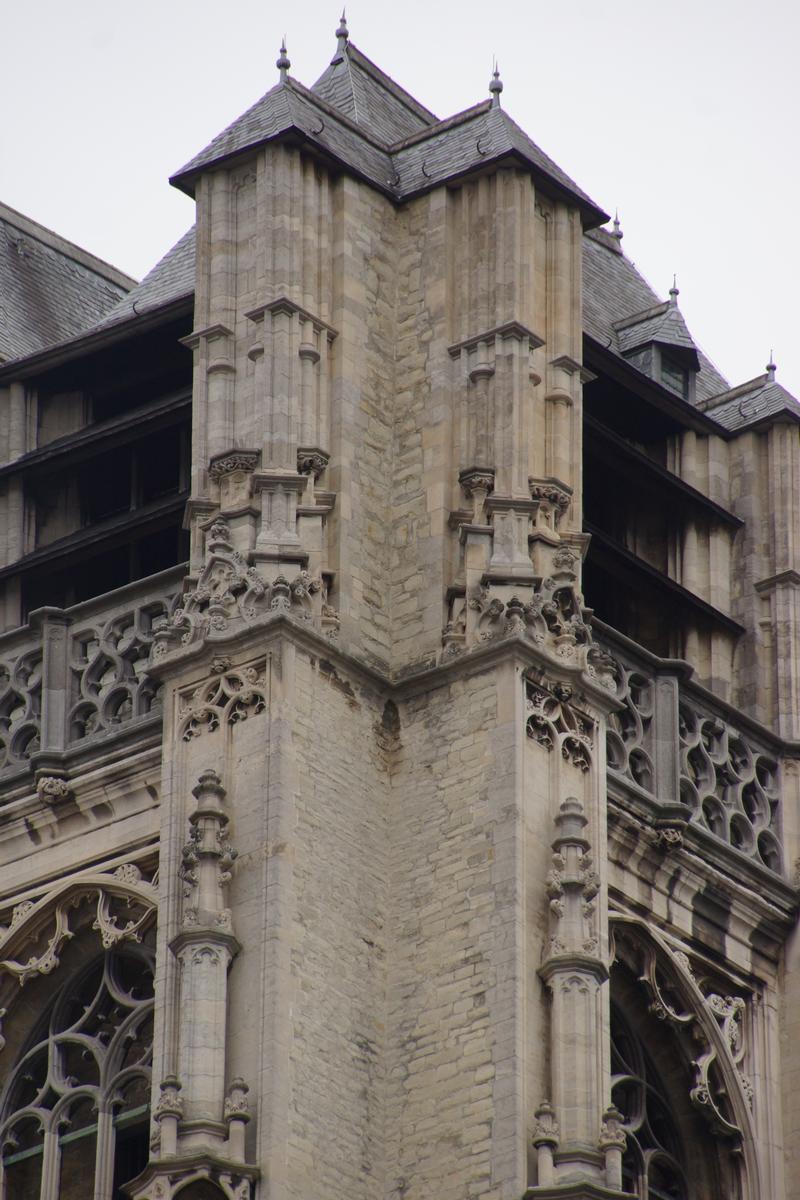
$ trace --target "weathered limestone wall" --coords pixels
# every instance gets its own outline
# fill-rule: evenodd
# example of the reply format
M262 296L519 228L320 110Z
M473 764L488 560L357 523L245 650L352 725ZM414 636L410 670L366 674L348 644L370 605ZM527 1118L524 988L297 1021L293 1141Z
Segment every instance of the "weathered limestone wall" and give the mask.
M312 654L279 639L230 665L217 681L233 680L239 667L261 699L245 703L232 721L229 710L218 704L219 723L200 720L199 734L184 738L198 682L181 681L176 717L177 753L164 772L170 797L163 815L162 910L159 932L168 944L183 927L183 936L197 937L197 925L187 925L177 869L187 834L193 781L212 763L226 786L230 841L238 852L228 896L231 929L240 947L229 971L226 1028L214 1029L220 1015L209 995L190 996L189 964L178 970L172 950L166 949L166 1006L159 1015L156 1078L190 1064L190 1054L174 1050L191 1038L208 1041L205 1070L212 1077L221 1070L211 1049L227 1043L221 1078L186 1078L188 1119L209 1116L188 1107L199 1090L218 1097L216 1120L221 1120L224 1088L237 1075L248 1082L253 1119L248 1135L248 1159L260 1164L277 1196L329 1199L382 1196L384 1119L383 1112L387 886L388 757L394 726L379 695Z
M390 943L395 948L389 969L389 986L386 1130L388 1151L387 1192L416 1200L471 1196L519 1198L526 1184L523 1087L524 906L520 728L522 685L514 666L476 672L413 697L400 706L399 750L392 778Z
M334 384L331 419L332 466L328 476L337 498L330 523L330 564L337 580L334 594L342 615L342 636L369 660L387 665L390 657L389 574L390 541L387 537L393 456L395 320L397 260L394 211L388 201L353 180L343 179L337 184L334 215L334 322L340 332L334 344Z

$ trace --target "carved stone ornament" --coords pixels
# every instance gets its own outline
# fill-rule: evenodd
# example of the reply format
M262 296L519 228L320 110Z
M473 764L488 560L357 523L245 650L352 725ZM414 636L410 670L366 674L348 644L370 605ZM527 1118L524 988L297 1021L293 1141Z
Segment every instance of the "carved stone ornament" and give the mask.
M237 1120L245 1122L250 1120L250 1111L248 1097L249 1087L242 1078L238 1077L231 1082L225 1099L223 1116L225 1121Z
M478 613L477 634L481 642L517 636L525 637L540 646L548 644L558 658L571 659L575 657L577 648L591 645L591 632L583 617L570 567L562 566L561 570L568 578L559 578L558 573L544 578L535 593L527 601L515 596L504 602L487 583L474 588L468 598L468 608ZM569 554L571 566L577 561L571 551L564 549L563 562Z
M559 1142L559 1125L550 1102L544 1099L535 1112L535 1121L533 1129L532 1142L535 1147L546 1145L556 1148Z
M561 518L569 507L572 498L570 491L559 484L554 480L547 480L530 477L528 483L530 490L531 498L553 511L554 517L554 527L557 528Z
M328 465L329 455L318 447L299 448L297 452L297 470L300 475L313 475L314 479L318 481Z
M459 482L466 493L471 498L477 493L489 494L493 491L495 482L495 472L493 468L483 467L471 467L459 472Z
M260 456L257 451L238 450L227 452L211 461L209 468L209 475L211 479L218 482L223 477L236 472L252 473L258 465Z
M604 1113L598 1145L601 1150L616 1148L624 1151L627 1141L627 1135L623 1125L624 1119L622 1113L612 1104Z
M290 581L281 576L267 583L233 546L227 521L218 516L207 532L205 562L195 587L184 595L182 605L176 609L168 623L158 630L155 636L152 655L155 662L177 647L192 645L252 624L261 617L282 613L305 622L312 621L312 597L321 591L323 582L302 571Z
M570 962L582 959L596 959L599 947L595 918L595 900L601 885L599 876L594 869L589 843L585 836L586 819L581 802L576 797L570 797L561 803L556 819L557 835L553 842L552 866L546 877L546 892L549 900L550 922L550 937L546 960L552 965L557 959L566 957Z
M157 907L157 891L153 881L145 881L136 864L124 864L107 872L90 872L70 878L53 891L39 898L22 901L13 908L9 924L0 928L0 998L9 1009L15 991L35 975L48 975L59 966L61 953L65 943L73 937L78 921L78 911L86 904L94 905L94 917L91 926L98 934L105 950L125 941L138 942L154 919ZM0 1050L6 1043L0 1035Z
M749 1139L744 1135L751 1122L753 1085L743 1068L748 1049L746 1038L748 1001L744 996L720 993L712 982L704 980L696 973L686 952L674 948L648 930L635 918L614 916L612 927L613 956L622 961L637 975L650 1001L649 1008L653 1015L673 1026L694 1076L689 1095L693 1104L704 1116L715 1133L741 1141L746 1154Z
M176 1076L168 1076L160 1084L160 1096L153 1112L154 1119L159 1122L168 1117L182 1118L184 1109L184 1101L181 1092L181 1084Z
M267 707L265 663L232 669L229 659L216 660L212 668L215 672L214 678L183 694L179 710L179 735L185 742L227 726L231 726L263 713Z
M37 780L37 794L40 801L54 807L71 799L73 792L67 780L53 776L40 776Z
M564 760L586 772L590 769L592 760L594 724L591 718L572 704L572 689L567 685L558 683L548 686L528 680L526 684L527 710L526 732L528 737L550 750L558 747Z

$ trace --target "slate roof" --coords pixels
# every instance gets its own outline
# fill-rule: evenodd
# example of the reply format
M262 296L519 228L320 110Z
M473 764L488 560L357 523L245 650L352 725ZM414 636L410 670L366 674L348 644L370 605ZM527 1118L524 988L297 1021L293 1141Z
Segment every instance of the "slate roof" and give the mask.
M311 90L287 76L179 170L170 182L192 196L198 174L204 169L275 139L298 140L333 158L398 202L466 173L507 158L529 167L543 188L567 196L580 208L586 228L604 223L608 216L553 162L497 104L487 101L441 122L388 77L348 41Z
M749 427L760 424L783 413L800 424L800 402L780 384L766 374L717 396L702 406L707 414L729 431L739 432Z
M342 50L338 50L328 68L312 87L311 91L387 144L393 144L437 122L437 118L386 74L355 46L348 42Z
M698 352L678 306L669 302L665 302L652 309L615 323L620 350L623 354L652 342L673 347L679 350L690 352L696 362Z
M193 225L136 287L131 290L121 301L96 324L98 329L141 315L148 310L155 309L182 298L193 296L195 284L195 228Z
M583 271L584 330L605 348L621 356L641 342L642 332L663 331L664 335L684 339L696 350L700 369L696 377L696 400L698 404L729 389L729 384L699 347L695 345L679 311L659 297L622 251L619 240L603 229L591 230L584 238ZM670 319L667 310L678 313L680 320ZM629 326L628 318L639 318ZM638 327L638 331L627 336L629 331Z
M0 204L0 362L34 354L49 346L72 338L95 325L136 282L131 278L77 246L5 205Z

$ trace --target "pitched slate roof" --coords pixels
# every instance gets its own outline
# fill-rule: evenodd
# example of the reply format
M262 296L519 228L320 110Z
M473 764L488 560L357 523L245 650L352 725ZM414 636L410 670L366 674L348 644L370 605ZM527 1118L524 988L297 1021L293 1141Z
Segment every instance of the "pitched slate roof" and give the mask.
M311 90L287 76L171 177L171 183L193 196L197 178L204 169L276 139L298 141L332 158L398 202L471 171L483 169L488 163L509 159L529 168L543 188L567 197L580 208L586 227L602 224L608 217L513 121L499 105L487 101L441 122L379 69L351 43L345 42L329 67Z
M678 350L689 351L696 362L698 352L678 306L669 302L664 302L653 308L649 309L642 313L615 322L620 350L623 354L652 342L673 347Z
M386 74L348 40L337 52L328 68L310 90L359 125L377 135L387 145L397 142L420 130L437 122L437 118Z
M134 288L96 324L98 329L142 314L148 310L158 308L181 298L193 296L195 285L195 227L193 226L164 256L139 284Z
M90 328L107 313L134 284L134 280L98 258L7 206L0 204L0 362L26 356L73 337Z
M618 238L601 229L594 229L584 237L583 266L584 330L607 349L621 356L639 344L645 344L640 335L650 333L651 337L643 340L661 340L652 336L653 329L667 336L684 339L697 353L699 368L695 384L697 404L728 389L729 384L699 347L695 345L679 311L667 302L662 301L629 259L623 254ZM679 321L669 317L667 310L678 313ZM667 344L685 345L682 341ZM628 329L634 330L639 329L627 336Z
M706 413L728 430L739 432L783 414L800 424L800 402L767 373L711 399L702 406Z

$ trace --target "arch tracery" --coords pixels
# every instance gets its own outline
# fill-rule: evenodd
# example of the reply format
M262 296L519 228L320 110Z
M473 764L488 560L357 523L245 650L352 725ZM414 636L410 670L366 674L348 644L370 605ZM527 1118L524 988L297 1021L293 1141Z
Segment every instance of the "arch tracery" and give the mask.
M749 997L729 993L734 990L697 971L690 958L638 918L615 912L611 916L612 960L626 968L647 1002L646 1011L650 1017L671 1027L685 1067L686 1099L717 1139L714 1144L732 1170L726 1196L735 1196L737 1200L757 1200L761 1196L753 1114L753 1086L745 1070L748 1054ZM612 971L612 1003L614 994Z

